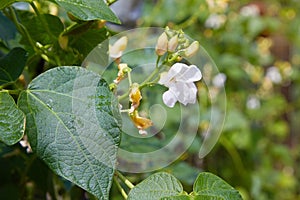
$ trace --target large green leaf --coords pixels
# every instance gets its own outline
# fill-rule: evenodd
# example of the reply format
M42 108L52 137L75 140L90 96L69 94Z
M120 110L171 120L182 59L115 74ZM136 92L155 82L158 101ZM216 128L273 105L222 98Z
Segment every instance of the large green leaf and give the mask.
M8 145L12 145L16 143L23 137L25 126L25 116L21 110L19 110L15 103L13 98L5 91L0 91L0 141L1 141Z
M199 199L210 200L242 200L242 198L238 191L236 190L222 179L215 175L207 172L203 172L201 173L200 173L196 180L194 184L194 193L199 196ZM200 198L201 195L202 198Z
M0 3L0 9L3 9L8 6L12 4L13 3L18 2L22 2L20 1L25 2L29 2L32 0L1 0Z
M18 103L20 108L26 113L27 121L26 131L32 148L42 160L44 160L49 167L59 175L67 179L93 194L100 199L108 199L108 194L111 186L116 160L117 147L120 140L120 129L118 105L114 96L109 89L108 85L99 75L80 67L59 67L50 70L40 75L31 82L27 90L21 93Z
M164 172L160 172L152 175L134 187L130 192L128 196L128 200L141 200L139 199L148 200L158 200L162 198L179 194L183 192L183 188L180 182L173 176L169 174Z
M23 49L18 47L13 49L7 54L7 55L1 58L0 59L0 85L15 81L21 74L25 66L27 59L27 52Z
M67 11L70 12L76 17L82 20L88 21L89 20L101 19L116 23L120 23L120 21L119 20L106 4L103 0L55 0L57 3Z

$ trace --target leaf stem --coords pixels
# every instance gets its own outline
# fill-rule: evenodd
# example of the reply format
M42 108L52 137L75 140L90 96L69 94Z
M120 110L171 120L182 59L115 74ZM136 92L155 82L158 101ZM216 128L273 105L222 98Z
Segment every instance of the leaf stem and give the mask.
M18 21L16 13L13 7L11 6L10 5L9 10L10 14L12 18L12 20L16 26L16 27L21 34L26 37L29 42L36 52L37 50L37 48L34 41L33 40L25 27Z
M135 187L129 180L118 171L116 170L115 172L116 176L117 176L125 183L127 187L131 189Z
M128 76L129 88L132 84L131 72L129 71L127 72Z
M10 94L19 95L22 90L20 89L13 90L9 90L5 89L1 90L3 88L0 88L1 91L8 92Z
M159 67L155 68L155 69L150 75L147 79L140 84L140 88L141 88L148 84L149 81L150 83L151 78L152 80L154 76L158 74L161 68Z
M129 198L128 197L127 193L125 191L120 184L115 176L113 177L115 178L113 178L116 185L118 189L124 198L125 199Z

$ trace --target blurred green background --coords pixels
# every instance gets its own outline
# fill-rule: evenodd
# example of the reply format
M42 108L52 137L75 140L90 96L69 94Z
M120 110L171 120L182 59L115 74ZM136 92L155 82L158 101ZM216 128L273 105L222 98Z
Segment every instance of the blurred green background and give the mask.
M220 140L211 153L201 162L197 161L197 154L191 151L185 160L190 166L216 173L241 191L245 199L255 199L259 200L272 199L284 199L289 200L300 199L300 173L299 169L300 155L300 108L300 12L300 4L294 0L263 1L211 0L159 0L155 1L145 1L141 16L137 22L138 26L168 26L174 29L183 29L186 34L199 41L208 52L217 65L220 71L226 75L227 114L226 120ZM182 178L188 182L188 175ZM181 173L185 173L182 169Z

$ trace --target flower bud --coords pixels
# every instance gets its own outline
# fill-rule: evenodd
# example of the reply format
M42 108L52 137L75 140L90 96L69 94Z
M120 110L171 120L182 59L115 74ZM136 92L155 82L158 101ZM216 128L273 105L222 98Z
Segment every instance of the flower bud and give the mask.
M122 37L116 41L113 45L109 45L109 56L112 58L119 58L121 57L123 52L126 48L128 40L129 39L125 36Z
M192 56L198 51L199 47L199 43L198 41L194 41L186 50L185 48L185 53L184 51L186 57L190 57Z
M178 45L178 36L176 35L174 36L169 40L168 45L168 51L171 52L175 52L176 49Z
M160 56L164 55L167 51L168 45L168 38L165 32L163 33L159 36L156 46L156 49L155 50L157 55Z

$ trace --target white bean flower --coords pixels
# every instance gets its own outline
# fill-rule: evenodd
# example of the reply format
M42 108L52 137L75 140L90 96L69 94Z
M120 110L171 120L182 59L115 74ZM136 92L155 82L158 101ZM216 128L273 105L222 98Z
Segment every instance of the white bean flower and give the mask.
M175 63L168 72L162 73L160 79L158 83L164 85L170 89L163 94L163 102L169 107L174 107L175 103L178 101L184 105L186 105L189 103L193 104L196 103L197 92L197 88L194 82L198 81L202 78L202 74L198 67L194 65L189 66L183 63Z

